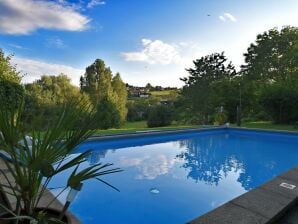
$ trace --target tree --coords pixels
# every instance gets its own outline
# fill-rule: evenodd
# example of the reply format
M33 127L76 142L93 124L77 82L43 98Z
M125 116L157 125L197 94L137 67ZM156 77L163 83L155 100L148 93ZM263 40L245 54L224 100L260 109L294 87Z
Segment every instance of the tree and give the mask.
M110 68L105 65L104 61L100 59L96 59L94 63L86 68L86 71L84 75L80 80L81 91L87 93L92 101L93 104L96 108L100 108L99 114L107 114L112 107L112 103L114 108L115 107L118 112L112 114L117 114L117 116L111 120L118 120L118 114L120 117L120 124L126 120L127 110L126 106L127 98L127 91L125 83L122 80L118 72L114 77ZM118 121L114 122L107 121L108 125L104 125L106 129L106 127L115 127L109 124L114 124L119 127ZM105 108L100 105L103 104L107 104L110 108Z
M126 86L125 84L122 80L119 73L116 73L112 80L112 85L114 93L116 106L119 111L121 122L123 122L126 120L127 112L126 104L127 102L127 95L128 95Z
M22 78L19 72L17 71L15 66L11 64L11 60L12 56L5 56L3 51L0 48L0 100L1 104L8 108L9 110L14 111L18 108L24 95L24 89L22 85L20 83Z
M81 90L89 95L94 105L97 105L100 100L108 96L109 97L113 97L112 80L112 73L109 67L106 67L104 61L100 59L96 59L94 63L87 67L84 76L80 77L80 82Z
M85 94L80 92L79 88L71 84L71 80L64 74L61 74L57 76L48 76L44 75L38 80L32 83L25 85L26 92L26 96L25 100L26 102L26 106L24 116L27 125L33 127L37 128L42 129L46 128L48 124L60 114L63 107L66 103L73 102L79 107L82 105L90 105L89 97Z
M121 122L121 116L115 104L107 97L105 97L100 101L98 106L97 108L96 117L99 122L95 126L96 128L105 129L111 128L114 127L119 127Z
M246 74L250 79L255 80L261 81L263 83L267 83L273 80L285 80L294 75L298 75L298 27L291 27L287 26L280 30L280 31L275 28L265 32L257 36L255 43L252 43L244 55L246 64L242 68L242 73Z
M3 105L12 112L17 110L17 108L21 105L23 97L24 97L24 87L19 84L11 81L5 80L0 80L0 101L2 105Z
M289 80L275 82L269 85L262 89L262 92L260 96L260 103L264 108L267 114L271 116L272 120L276 123L284 123L293 124L298 121L298 76Z
M242 66L241 74L243 78L245 85L249 86L251 94L249 98L251 102L250 109L255 115L261 114L266 115L270 115L273 121L281 123L293 121L292 115L288 114L295 107L296 101L295 96L296 94L295 89L290 87L296 82L295 80L298 75L298 28L286 26L279 30L275 28L258 35L255 43L252 43L244 55L246 64ZM288 102L291 98L292 103Z
M235 76L236 72L234 67L231 62L227 64L227 59L223 53L215 53L201 58L193 61L195 68L185 69L191 74L187 77L180 79L186 83L182 90L183 101L184 101L183 105L189 106L186 108L198 121L203 123L210 122L210 117L215 113L215 108L221 106L222 103L218 96L217 92L222 82L231 82Z
M12 55L8 56L5 56L3 51L0 48L0 80L5 80L16 83L20 84L22 77L20 74L21 73L17 71L15 66L11 64Z

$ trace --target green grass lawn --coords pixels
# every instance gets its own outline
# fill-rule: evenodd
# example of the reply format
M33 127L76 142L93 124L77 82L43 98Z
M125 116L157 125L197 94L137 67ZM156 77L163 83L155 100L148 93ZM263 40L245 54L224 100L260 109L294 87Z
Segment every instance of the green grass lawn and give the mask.
M168 130L180 128L190 128L201 127L197 125L183 125L174 123L170 125L165 127L147 128L147 124L146 121L138 121L136 122L127 122L122 126L118 129L99 130L98 129L97 134L107 135L110 134L130 133L137 132L137 131L156 130Z
M136 122L127 122L122 126L118 129L99 130L98 129L97 134L105 135L114 134L129 133L133 133L138 131L155 130L167 130L183 128L199 128L203 126L197 125L183 125L175 123L165 127L147 128L147 124L146 121L138 121ZM272 122L268 121L258 121L254 122L244 122L241 127L251 128L264 129L281 130L294 131L298 131L298 128L295 128L294 125L290 125L274 124ZM234 127L237 125L233 124L230 126Z
M149 92L153 95L151 96L161 97L170 95L170 94L178 91L175 90L165 90L161 91L153 91Z
M294 131L298 131L298 128L293 125L277 124L275 124L269 121L257 121L253 122L247 122L243 123L242 127L251 128L266 129L281 130Z

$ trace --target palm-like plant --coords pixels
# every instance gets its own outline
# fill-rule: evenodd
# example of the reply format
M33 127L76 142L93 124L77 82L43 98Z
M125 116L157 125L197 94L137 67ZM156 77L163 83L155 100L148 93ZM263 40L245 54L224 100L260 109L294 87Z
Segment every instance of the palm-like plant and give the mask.
M65 107L58 120L53 122L45 132L31 131L32 139L30 143L23 130L21 121L23 109L23 104L15 111L3 107L0 103L0 149L6 152L11 159L3 161L9 172L0 171L6 181L2 181L1 186L1 191L16 198L16 205L8 210L16 223L23 222L28 222L33 220L37 223L43 223L43 214L47 211L38 212L36 210L52 179L56 175L68 169L73 169L61 193L70 188L77 188L85 181L91 179L96 179L117 190L116 188L101 179L101 176L121 171L119 168L109 168L114 164L96 164L83 169L79 169L81 163L85 162L89 152L85 152L74 157L70 157L77 146L93 134L92 125L95 123L93 113L87 105L79 107L72 104ZM79 125L77 121L81 121Z

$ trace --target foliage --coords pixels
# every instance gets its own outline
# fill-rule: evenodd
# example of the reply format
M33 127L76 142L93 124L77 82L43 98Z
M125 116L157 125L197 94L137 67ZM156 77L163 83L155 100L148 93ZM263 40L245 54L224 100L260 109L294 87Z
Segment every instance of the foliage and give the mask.
M61 74L58 76L43 76L38 80L33 83L25 85L26 93L26 101L24 115L25 122L29 128L37 128L40 130L47 128L50 122L54 119L58 118L65 104L71 101L76 101L77 108L81 106L90 104L89 97L85 94L80 92L79 88L71 84L71 80L65 75Z
M98 104L100 100L106 97L113 97L112 80L112 73L109 67L106 67L104 61L100 59L96 59L94 63L87 67L84 76L81 77L80 82L81 90L89 95L94 105Z
M187 110L201 123L211 123L210 116L215 113L215 108L222 105L222 103L217 93L223 82L230 83L236 75L235 69L231 62L227 64L227 59L223 53L214 53L216 54L209 55L193 61L195 67L186 70L191 74L187 77L180 79L185 82L185 86L183 87L181 100L183 101L182 105L186 105Z
M24 96L24 87L19 84L18 83L7 80L0 80L0 94L1 104L6 107L6 108L12 112L16 110L21 103L22 100Z
M216 126L217 125L222 125L226 123L227 121L227 117L225 113L223 112L219 112L215 114L215 118L214 118Z
M13 219L20 219L27 224L26 219L30 220L34 219L36 223L43 223L40 218L45 217L41 213L36 210L41 199L46 194L46 190L53 177L66 170L72 169L66 185L58 195L70 188L75 188L90 179L95 179L114 188L114 187L102 180L101 176L121 171L117 168L110 169L111 164L97 164L84 168L79 165L86 161L86 157L90 154L88 151L78 155L73 153L75 148L94 133L91 129L95 118L93 113L85 113L90 110L88 104L78 110L72 110L77 105L67 105L58 118L52 121L49 127L43 135L37 131L32 130L32 140L31 143L23 132L21 114L23 114L23 108L22 103L18 108L17 113L11 113L4 105L0 104L0 141L0 147L10 156L10 160L3 160L11 176L10 178L7 173L0 170L7 183L1 185L2 192L10 194L16 201L16 210L10 212ZM85 116L84 122L80 122L79 129L77 126L77 122L81 116ZM46 209L53 202L49 202L41 212L47 212ZM20 217L20 214L26 216Z
M0 80L5 80L19 84L21 82L21 78L22 78L19 72L17 71L15 66L11 64L12 55L8 56L5 56L3 51L0 48Z
M279 81L265 87L262 92L260 99L260 102L263 106L265 110L271 117L274 122L278 123L293 124L298 121L298 76L290 81Z
M24 94L24 90L20 83L22 78L19 73L16 69L14 65L11 64L11 60L12 56L5 56L3 51L0 48L0 94L1 104L5 105L7 108L13 111L17 108Z
M132 100L128 101L127 104L128 111L127 116L127 121L131 121L130 122L134 121L138 121L147 120L148 114L150 108L150 104L149 100L143 99L139 98L141 99Z
M246 74L251 80L268 83L268 81L272 81L285 80L293 75L297 75L298 59L298 27L285 27L280 31L276 29L278 28L272 29L257 36L256 42L251 44L247 51L244 55L246 64L242 68L242 72Z
M296 87L292 87L295 85L298 74L298 27L283 27L280 31L276 28L263 33L257 36L256 42L250 45L246 54L244 54L246 64L242 68L241 74L246 81L247 85L250 85L252 94L249 99L251 100L250 108L256 119L260 118L260 116L267 117L265 113L269 114L274 121L280 123L296 122L295 113L297 114L297 110L296 106L297 98Z
M167 126L171 124L173 119L172 109L170 107L161 105L159 105L150 109L147 122L147 126L150 128L151 127L158 127Z
M126 120L127 112L126 104L127 102L127 95L128 95L125 83L122 80L119 73L118 73L113 77L112 81L112 85L115 97L115 100L114 100L117 106L118 111L119 111L121 122L122 123Z
M96 114L96 119L101 122L96 123L95 121L95 128L106 129L114 127L119 127L121 123L121 116L115 104L107 97L104 97L99 103Z
M110 68L105 65L104 61L100 59L96 59L94 63L86 68L85 74L81 77L80 81L81 91L88 94L94 106L98 108L100 107L102 111L98 111L99 114L108 114L109 111L103 111L111 109L101 107L99 104L107 100L112 102L118 111L118 113L113 113L114 115L119 114L120 116L120 122L122 123L126 120L127 110L126 106L127 96L127 92L125 83L122 80L118 72L114 77ZM109 124L103 126L107 127L111 124L118 125L118 122L109 122ZM111 119L115 121L119 118L118 117Z
M290 87L298 76L298 28L294 27L285 27L280 30L272 29L257 36L256 42L251 44L247 51L244 55L246 64L241 67L241 71L237 73L231 63L227 64L227 60L223 53L208 55L194 61L195 68L186 70L191 74L187 77L182 79L185 83L182 91L182 95L176 105L181 119L194 123L211 123L213 120L211 115L215 113L216 108L223 106L227 116L228 121L235 122L236 118L236 108L241 105L241 114L242 118L251 120L268 118L268 113L273 121L287 123L292 122L296 119L297 110L296 105L297 97L295 87Z

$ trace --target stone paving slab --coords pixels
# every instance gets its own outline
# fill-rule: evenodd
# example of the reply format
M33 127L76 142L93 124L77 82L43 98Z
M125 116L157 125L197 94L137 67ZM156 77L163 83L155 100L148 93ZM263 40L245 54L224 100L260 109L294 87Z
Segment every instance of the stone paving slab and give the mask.
M214 224L218 223L225 224L260 224L265 223L270 220L266 218L253 212L229 202L223 205L212 211L212 213L208 213L204 215L199 218L188 223L190 224Z
M289 209L296 205L298 200L298 166L297 168L292 169L260 186L255 189L248 192L209 212L189 222L191 224L251 224L255 223L260 224L267 224L271 223L282 224L280 221ZM293 213L291 219L283 219L285 224L291 224L298 223L298 206L296 213ZM282 183L285 183L293 186L293 189L281 186Z
M288 204L290 204L294 202L293 200L263 189L262 188L258 188L253 190L248 194L245 194L231 201L233 203L236 205L240 206L247 209L268 219L270 219L280 212L284 211Z
M262 189L279 194L287 198L294 200L297 198L298 194L298 182L296 181L291 180L283 178L281 177L283 176L279 176L268 182L260 186ZM279 185L283 183L291 184L297 186L295 189L291 190L284 187L282 187ZM298 175L298 172L297 173Z
M279 220L273 223L276 224L297 224L298 222L298 204L297 204L292 208Z

